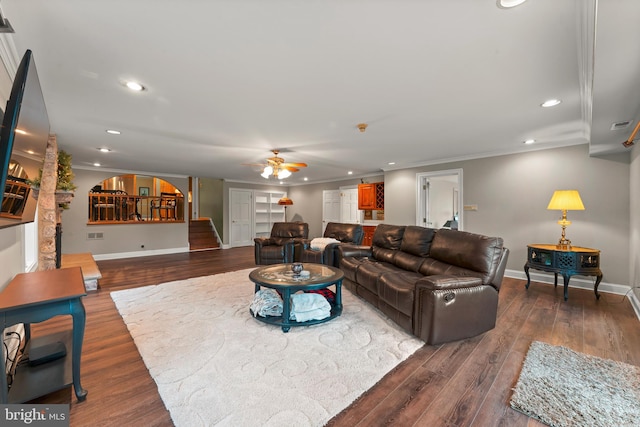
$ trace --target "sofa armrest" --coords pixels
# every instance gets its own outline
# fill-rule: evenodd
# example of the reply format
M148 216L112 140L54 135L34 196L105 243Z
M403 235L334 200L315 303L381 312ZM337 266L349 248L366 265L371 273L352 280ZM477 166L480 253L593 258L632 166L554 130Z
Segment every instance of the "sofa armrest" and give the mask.
M255 237L254 240L255 244L259 246L268 246L274 243L273 239L272 239L269 237Z
M482 284L482 280L471 276L433 275L419 279L416 283L413 316L413 333L428 344L435 345L476 336L495 327L498 302L498 292L494 287Z
M467 276L445 275L433 275L431 276L426 276L420 279L416 283L416 290L442 290L466 288L476 287L482 285L482 279L477 277Z
M372 257L372 250L370 246L354 245L346 244L342 244L338 246L338 255L340 258L351 257Z

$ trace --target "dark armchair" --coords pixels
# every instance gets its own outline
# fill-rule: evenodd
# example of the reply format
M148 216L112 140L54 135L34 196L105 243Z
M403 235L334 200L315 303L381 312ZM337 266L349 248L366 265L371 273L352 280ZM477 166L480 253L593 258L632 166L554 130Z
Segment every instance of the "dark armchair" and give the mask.
M326 225L323 237L336 239L340 243L329 243L320 247L313 248L312 240L306 240L302 252L302 262L307 262L318 263L338 267L337 248L339 244L361 245L364 233L363 228L360 224L337 223L331 222Z
M263 265L298 262L300 259L304 240L308 238L308 224L301 222L277 222L273 224L270 237L260 237L254 239L255 245L255 263L258 265Z

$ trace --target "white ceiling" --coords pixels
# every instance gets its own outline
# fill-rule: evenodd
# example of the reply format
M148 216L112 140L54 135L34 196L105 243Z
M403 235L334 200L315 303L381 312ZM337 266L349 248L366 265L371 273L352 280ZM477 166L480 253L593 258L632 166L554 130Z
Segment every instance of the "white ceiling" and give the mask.
M287 162L307 162L309 167L285 180L289 184L347 178L349 169L356 176L432 163L588 143L592 154L622 152L640 111L640 0L530 0L513 9L498 9L495 0L263 0L259 1L169 0L0 0L3 15L13 25L16 64L26 49L33 50L51 123L51 132L57 134L59 146L72 154L74 167L90 167L95 161L109 169L220 178L265 183L254 167L241 165L265 160L275 148ZM148 90L135 94L121 84L128 79L139 80ZM564 101L555 108L539 107L549 97ZM632 120L627 129L610 131L611 123ZM363 134L355 126L362 121L370 125ZM119 137L106 134L106 129L121 130ZM539 141L531 146L522 143L529 137ZM112 153L99 153L98 147L111 147Z

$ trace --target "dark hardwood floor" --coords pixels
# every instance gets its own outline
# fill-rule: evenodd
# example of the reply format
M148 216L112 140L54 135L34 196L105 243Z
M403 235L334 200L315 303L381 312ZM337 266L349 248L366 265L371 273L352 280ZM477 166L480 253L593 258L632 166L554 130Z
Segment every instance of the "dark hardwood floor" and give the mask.
M598 302L591 291L570 289L568 302L563 302L562 287L533 283L527 291L523 281L506 278L502 287L496 328L478 337L437 346L424 346L350 406L328 423L332 426L378 426L387 425L410 426L533 426L542 425L511 409L508 403L530 343L535 340L566 346L575 350L640 366L640 324L629 302L622 296L604 293ZM254 267L253 248L248 247L98 262L103 278L100 282L100 289L84 298L87 320L82 358L82 384L88 391L87 400L79 403L69 388L39 399L36 403L70 403L71 426L173 426L172 421L142 360L110 296L111 291ZM67 315L33 325L33 335L44 334L71 326Z

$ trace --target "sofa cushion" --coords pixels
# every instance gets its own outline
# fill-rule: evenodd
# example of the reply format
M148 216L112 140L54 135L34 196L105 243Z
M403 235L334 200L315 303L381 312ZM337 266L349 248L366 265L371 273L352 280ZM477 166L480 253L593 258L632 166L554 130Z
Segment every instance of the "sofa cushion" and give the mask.
M262 248L262 257L264 261L271 263L275 261L279 261L281 263L284 258L285 254L285 246L278 246L272 245L270 246L266 246Z
M416 272L419 271L420 268L425 259L425 258L400 251L396 251L397 253L393 259L393 264L405 270Z
M400 248L401 251L420 257L425 257L429 256L431 244L436 233L435 229L417 226L406 226Z
M372 248L372 254L374 259L383 262L394 263L394 258L400 251L396 249L390 249L386 248L378 247L374 245Z
M381 224L377 226L372 239L372 245L381 248L396 250L400 248L406 226L399 226L387 224Z
M378 279L383 273L392 272L398 273L404 271L390 263L374 261L370 261L366 262L363 262L358 269L356 275L356 282L378 296L378 285L377 283Z
M502 253L503 245L503 238L491 237L460 231L444 229L439 229L432 242L429 256L433 259L449 265L480 274L484 284L493 282ZM424 262L420 271L424 274L459 274L452 270L444 272L431 272L431 266ZM461 275L471 275L467 273Z
M360 267L369 258L358 257L348 256L350 257L345 257L340 260L339 268L343 271L344 277L354 282L357 282L356 277L357 271Z
M414 307L415 283L424 276L420 273L408 272L393 272L383 273L378 280L378 295L380 299L390 306L408 316L412 316Z

